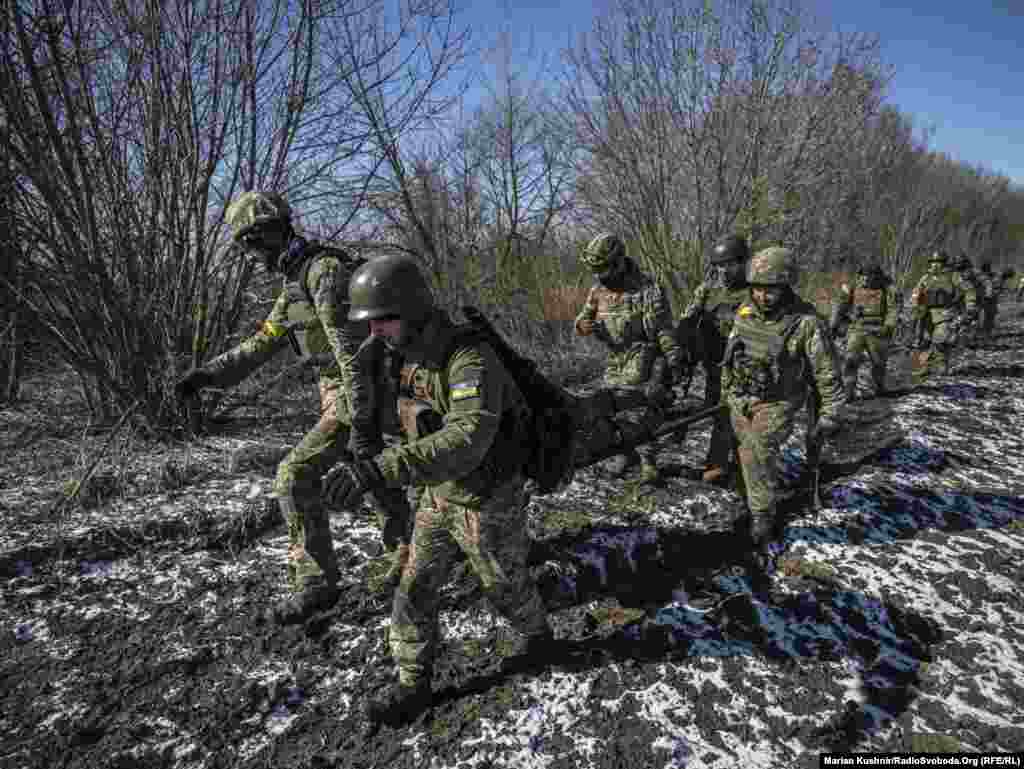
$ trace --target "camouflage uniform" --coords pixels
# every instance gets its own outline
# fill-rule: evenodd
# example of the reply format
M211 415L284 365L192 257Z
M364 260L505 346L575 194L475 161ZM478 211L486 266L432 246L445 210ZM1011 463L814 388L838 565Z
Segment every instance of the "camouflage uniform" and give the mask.
M637 435L647 434L665 419L664 407L671 398L670 389L673 381L683 377L683 353L675 339L669 303L662 287L642 272L635 262L624 255L624 248L615 236L604 234L594 238L583 258L596 273L608 268L614 272L611 277L600 277L590 291L584 306L575 323L577 334L587 335L588 324L592 324L593 332L609 349L604 384L610 389L616 418L597 419L588 447L595 450L634 440ZM645 444L637 450L645 479L657 477L656 450L651 444ZM605 253L610 247L616 255L610 263ZM627 461L618 463L623 471Z
M966 293L961 296L957 306L958 311L963 319L959 326L958 342L961 347L966 346L978 337L978 325L976 321L972 320L973 316L967 313L966 306ZM980 280L973 270L970 260L966 256L962 256L956 264L956 268L961 277L970 284L979 301L982 295L982 288Z
M326 511L321 500L321 475L347 454L354 404L366 390L361 376L354 380L352 359L368 332L367 323L347 321L347 287L352 274L363 261L353 259L347 253L309 241L291 232L287 239L287 249L273 265L275 271L284 272L283 288L259 332L206 363L200 370L204 386L233 387L283 349L289 346L302 357L319 360L320 419L279 464L273 488L288 528L287 570L291 588L298 593L311 585L334 585L340 576ZM275 203L289 211L279 198L261 193L246 193L228 208L226 219L241 239L257 224L266 223L260 219L261 206ZM402 538L398 532L407 532L411 512L403 494L388 492L376 495L377 520L391 540Z
M840 296L833 309L830 324L830 330L834 338L843 319L850 318L847 334L847 344L842 373L847 400L854 400L857 388L858 370L864 357L868 358L871 368L871 375L878 395L884 393L889 346L895 331L898 308L895 288L879 266L875 265L859 274L853 286L844 283L840 289Z
M824 324L817 316L814 308L790 292L788 300L770 316L751 299L739 309L724 353L722 387L730 410L751 519L751 537L755 544L763 544L772 531L783 495L780 488L777 461L781 445L793 431L795 416L810 397L815 399L820 420L834 421L845 400L835 351ZM795 280L788 250L770 247L756 254L750 264L749 282L756 285L791 285Z
M395 594L389 644L399 672L399 688L388 702L371 704L370 719L402 703L426 704L438 642L438 612L440 593L457 549L464 551L491 604L529 639L551 638L545 608L525 565L530 543L526 530L525 490L526 437L523 432L527 407L523 395L491 346L471 336L461 335L446 314L428 305L422 321L412 322L413 304L429 302L426 285L414 262L405 257L381 257L357 271L352 282L353 307L349 317L383 318L401 312L402 323L417 325L402 351L401 390L405 404L422 403L437 419L432 429L426 430L418 410L403 404L401 411L406 443L382 450L359 477L376 477L375 484L398 490L408 484L425 487L415 519L410 552ZM388 285L399 285L399 300L411 290L415 300L387 301Z
M918 320L930 320L932 329L930 350L927 356L927 363L921 376L925 377L941 369L941 373L947 373L949 368L949 356L956 341L956 322L960 317L957 307L962 298L964 310L969 316L974 315L977 298L974 288L956 272L946 267L947 257L943 252L935 252L930 259L929 268L912 292L911 302Z
M735 235L717 242L709 254L709 260L720 273L717 280L704 281L696 288L677 325L677 335L688 359L701 362L705 372L705 387L704 398L707 403L718 403L721 397L721 360L738 308L750 297L745 272L749 251L746 241ZM734 442L729 414L725 411L716 416L713 423L705 466L700 479L707 481L717 481L727 476L731 465L730 458Z

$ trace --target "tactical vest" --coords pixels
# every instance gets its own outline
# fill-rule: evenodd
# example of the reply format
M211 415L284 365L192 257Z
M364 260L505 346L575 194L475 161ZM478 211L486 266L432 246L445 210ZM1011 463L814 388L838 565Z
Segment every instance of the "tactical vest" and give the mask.
M852 320L865 326L877 327L883 324L888 310L885 287L877 288L871 288L864 286L858 286L853 289L852 304Z
M959 295L950 272L946 271L931 276L926 290L924 294L924 302L928 309L946 309L952 307L956 304Z
M316 313L314 297L308 284L309 272L318 257L329 255L337 257L350 268L350 275L364 260L355 260L344 251L327 248L314 241L309 243L301 267L295 277L285 277L284 288L288 295L287 319L289 336L294 350L303 359L315 358L326 368L336 367L336 362L324 329ZM349 324L349 333L360 341L369 335L368 322L354 323L346 319L348 303L347 292L348 280L342 280L343 285L338 288L346 293L338 298L338 321Z
M618 385L636 385L649 381L654 360L660 355L660 347L644 325L644 315L647 291L655 288L655 284L634 265L626 275L624 287L620 290L608 288L600 285L595 288L593 296L597 304L595 319L602 327L596 334L609 348L606 376L610 383Z
M737 313L732 335L726 347L722 364L730 369L732 388L737 394L753 398L758 401L770 401L787 400L803 392L804 363L802 356L793 358L787 350L788 341L799 327L804 316L800 314L790 314L776 321L767 322Z

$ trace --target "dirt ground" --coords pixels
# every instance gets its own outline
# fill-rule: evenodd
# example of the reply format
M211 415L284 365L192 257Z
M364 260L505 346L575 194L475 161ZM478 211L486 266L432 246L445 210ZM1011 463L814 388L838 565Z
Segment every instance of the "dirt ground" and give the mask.
M721 549L722 532L743 507L734 493L684 480L672 471L702 461L708 434L706 426L661 449L669 480L652 492L588 468L566 490L530 501L531 560L561 646L551 658L509 665L515 634L489 610L474 577L460 565L445 589L435 707L412 726L363 739L360 704L394 675L386 644L391 602L367 585L377 540L369 509L333 515L332 530L345 575L338 607L302 627L278 628L263 619L268 606L284 595L285 531L269 492L275 463L313 422L311 383L297 380L292 398L243 410L215 433L187 443L157 444L128 429L111 441L92 481L66 506L70 485L110 436L82 434L86 418L69 390L36 380L24 401L0 413L0 442L6 448L0 475L0 768L419 767L816 767L822 749L1024 751L1024 305L1008 306L995 340L957 355L951 373L889 400L903 440L855 466L834 466L825 478L823 512L797 503L779 545L786 548L769 602L754 601L740 577L721 578L722 608L704 616L686 608L700 568L733 556ZM782 456L785 476L796 484L804 461L799 435Z

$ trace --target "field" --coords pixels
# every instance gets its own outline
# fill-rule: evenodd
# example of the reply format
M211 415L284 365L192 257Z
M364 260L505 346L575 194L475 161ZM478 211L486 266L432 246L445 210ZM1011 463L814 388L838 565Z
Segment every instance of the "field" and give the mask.
M0 768L219 767L816 767L820 750L913 750L1024 751L1024 312L1011 303L1001 315L995 340L956 357L951 374L889 401L905 439L856 466L833 467L825 479L823 512L794 505L770 602L752 601L739 578L724 578L718 588L735 597L707 616L684 608L699 568L724 557L718 533L742 504L732 492L683 480L671 470L702 461L709 431L703 426L662 451L670 478L654 492L585 469L564 492L532 499L529 509L535 574L551 610L561 649L553 658L503 666L517 639L488 609L473 576L461 565L445 589L442 657L433 682L440 695L432 713L405 729L361 737L360 703L391 678L386 642L390 604L368 584L377 537L368 508L331 518L346 585L339 606L303 627L278 628L264 620L265 610L284 593L285 532L269 493L275 463L313 422L311 382L295 379L293 398L251 405L215 433L186 444L156 445L129 429L113 436L86 434L84 413L65 383L34 380L24 401L0 413L4 461L0 474ZM804 463L799 435L782 457L787 476L795 485ZM73 480L98 455L98 471L80 490Z

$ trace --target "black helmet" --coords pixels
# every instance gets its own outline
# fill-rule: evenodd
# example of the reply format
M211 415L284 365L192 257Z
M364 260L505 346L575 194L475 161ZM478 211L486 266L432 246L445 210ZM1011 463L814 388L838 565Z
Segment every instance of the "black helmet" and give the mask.
M958 258L955 266L958 271L963 272L971 270L973 266L965 253Z
M708 258L711 264L718 266L733 262L747 261L750 257L748 242L741 236L733 234L723 237L712 246L708 253Z
M374 259L360 266L352 276L349 286L349 297L351 305L347 318L351 321L364 321L392 316L415 322L425 319L434 308L433 295L415 260L406 255L386 255Z
M858 273L864 276L884 276L884 270L879 262L868 262L859 268Z

